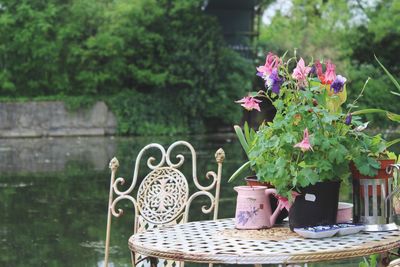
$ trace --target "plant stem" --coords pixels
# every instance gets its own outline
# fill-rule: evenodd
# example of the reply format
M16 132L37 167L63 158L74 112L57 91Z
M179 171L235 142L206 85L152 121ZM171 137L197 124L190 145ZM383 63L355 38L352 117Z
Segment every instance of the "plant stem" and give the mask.
M357 97L353 102L351 107L349 108L348 113L348 114L350 113L352 109L355 105L359 99L363 94L364 90L365 90L366 86L371 78L369 77L368 77L360 93Z
M259 94L258 97L263 97L267 99L272 103L273 103L273 100L269 97L267 93L263 93L265 94Z
M300 156L301 152L299 152L297 156L296 162L296 166L297 166Z

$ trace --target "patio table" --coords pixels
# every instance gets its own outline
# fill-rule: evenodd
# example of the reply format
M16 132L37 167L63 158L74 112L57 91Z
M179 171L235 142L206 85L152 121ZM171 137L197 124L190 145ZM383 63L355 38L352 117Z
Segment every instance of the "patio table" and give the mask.
M387 252L400 246L400 231L380 232L361 232L357 234L320 239L305 239L292 232L287 228L273 228L266 230L235 230L234 225L234 219L222 219L215 221L206 221L192 222L155 229L133 235L129 238L129 248L136 253L155 258L204 263L245 264L277 264L304 263L343 259Z

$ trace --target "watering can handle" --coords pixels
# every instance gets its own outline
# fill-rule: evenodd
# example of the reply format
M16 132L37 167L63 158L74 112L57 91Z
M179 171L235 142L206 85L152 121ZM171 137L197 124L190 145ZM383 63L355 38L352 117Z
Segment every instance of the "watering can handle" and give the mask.
M282 204L279 200L276 208L273 212L270 218L270 221L271 225L274 225L278 216L280 213L282 209ZM277 194L277 190L273 188L269 188L265 190L265 194L268 198L271 194L275 197L276 197L275 194Z

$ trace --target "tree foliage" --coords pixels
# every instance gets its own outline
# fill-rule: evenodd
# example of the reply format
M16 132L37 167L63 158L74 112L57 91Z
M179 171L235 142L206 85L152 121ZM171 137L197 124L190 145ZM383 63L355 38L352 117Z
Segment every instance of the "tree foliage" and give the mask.
M364 96L359 103L361 107L374 107L387 109L398 113L400 109L400 102L389 93L394 89L389 79L384 73L374 58L374 53L379 59L392 73L396 78L400 78L399 67L397 60L398 50L400 46L400 23L399 19L400 5L399 1L391 0L357 1L331 0L292 0L293 6L288 14L283 14L279 12L274 16L270 25L266 25L261 29L260 46L263 51L271 50L282 54L286 51L292 53L295 48L309 58L321 58L330 59L337 63L340 72L345 74L348 79L348 90L350 100L355 98L360 92L368 76L372 78L367 87ZM374 125L379 126L388 120L378 120L375 114Z
M117 0L71 0L67 1L53 0L46 1L36 0L9 0L0 5L0 92L3 96L30 97L45 95L82 96L106 99L119 118L120 132L133 134L186 132L204 129L204 125L212 127L214 122L231 123L240 116L240 108L233 103L249 85L249 63L226 47L216 20L201 11L200 2L195 0Z

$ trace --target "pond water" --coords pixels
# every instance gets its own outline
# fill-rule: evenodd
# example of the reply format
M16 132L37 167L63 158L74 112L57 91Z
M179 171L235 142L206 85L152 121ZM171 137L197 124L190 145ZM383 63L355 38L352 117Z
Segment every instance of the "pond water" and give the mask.
M236 195L232 188L243 181L226 184L227 179L245 159L240 146L233 135L209 135L202 136L121 138L117 137L62 138L14 139L2 139L0 146L0 266L22 267L45 266L102 266L104 254L104 246L109 182L110 174L108 163L114 155L120 160L120 167L117 175L127 178L132 178L134 162L137 154L144 145L156 141L167 147L171 142L182 139L191 142L197 151L198 159L198 175L203 184L207 184L204 178L207 171L216 169L214 154L217 149L221 147L225 150L226 158L223 167L223 181L221 189L220 211L219 218L234 217ZM126 215L113 221L112 229L110 262L112 266L130 266L130 258L127 246L127 241L132 229L132 216L129 212L129 202L125 208ZM358 266L360 258L349 261L308 266ZM350 189L344 186L341 193L342 200L350 200ZM190 218L195 221L200 218L199 212L195 212ZM184 173L190 171L190 166L184 169Z

